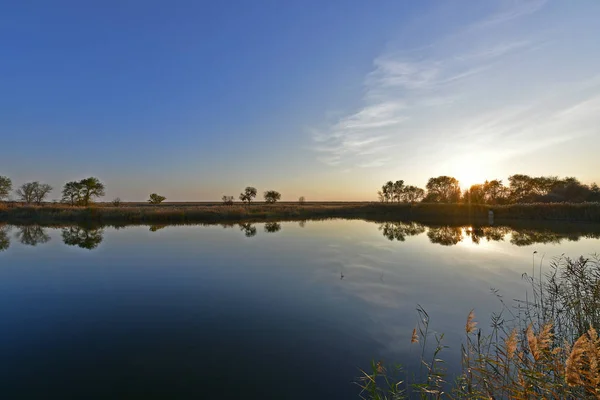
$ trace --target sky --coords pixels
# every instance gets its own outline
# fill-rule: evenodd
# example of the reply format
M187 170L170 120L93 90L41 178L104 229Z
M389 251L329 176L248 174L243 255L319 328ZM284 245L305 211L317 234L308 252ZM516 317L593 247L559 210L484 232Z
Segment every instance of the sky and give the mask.
M598 48L600 4L598 0L560 1L529 0L449 1L268 0L245 1L160 1L152 0L64 1L26 0L0 3L0 175L11 176L14 186L35 180L51 184L56 199L64 182L97 175L107 186L105 200L144 201L154 191L171 201L209 201L240 193L245 186L282 192L282 200L376 200L379 187L390 179L423 187L430 176L451 175L460 180L463 187L489 179L505 179L512 174L575 176L586 183L600 181L600 52Z

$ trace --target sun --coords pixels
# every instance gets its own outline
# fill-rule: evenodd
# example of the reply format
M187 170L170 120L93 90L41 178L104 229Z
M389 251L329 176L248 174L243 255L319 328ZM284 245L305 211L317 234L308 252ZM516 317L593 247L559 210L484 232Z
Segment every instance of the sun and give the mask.
M452 166L453 175L459 182L461 189L469 189L472 185L477 184L484 183L487 178L485 174L486 172L481 166L482 164L470 157L466 160L461 160Z

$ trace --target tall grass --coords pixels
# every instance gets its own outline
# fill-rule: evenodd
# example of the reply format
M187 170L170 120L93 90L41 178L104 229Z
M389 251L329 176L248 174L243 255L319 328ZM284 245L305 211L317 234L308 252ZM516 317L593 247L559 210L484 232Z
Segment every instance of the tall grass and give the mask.
M531 284L531 293L513 305L503 304L503 312L492 316L490 331L486 334L479 328L473 310L467 315L461 347L461 371L453 378L446 374L442 354L445 347L442 335L434 336L433 357L425 357L431 335L429 316L419 307L419 324L412 333L411 346L421 346L420 358L425 374L418 374L419 380L409 380L406 371L399 375L397 366L389 370L381 363L373 363L369 372L363 371L358 383L362 389L361 399L405 399L409 398L438 399L600 399L600 339L598 333L600 326L600 261L597 257L573 259L562 257L552 260L550 272L544 275L532 273L523 277Z

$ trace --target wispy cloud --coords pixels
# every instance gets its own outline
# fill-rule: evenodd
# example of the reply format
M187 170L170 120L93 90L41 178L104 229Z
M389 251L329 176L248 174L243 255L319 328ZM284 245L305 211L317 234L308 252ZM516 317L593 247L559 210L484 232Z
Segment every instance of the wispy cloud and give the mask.
M392 49L374 59L372 71L365 75L363 106L330 123L323 129L313 132L314 146L319 160L331 166L346 168L373 168L387 166L407 166L423 159L423 153L427 152L428 162L467 154L485 157L497 162L561 143L590 133L594 122L599 123L598 75L545 77L550 71L540 68L540 59L552 59L558 49L552 45L554 38L529 29L503 30L498 28L505 23L528 25L528 17L544 8L546 1L514 2L452 34L416 50ZM403 159L396 156L398 147L403 149Z

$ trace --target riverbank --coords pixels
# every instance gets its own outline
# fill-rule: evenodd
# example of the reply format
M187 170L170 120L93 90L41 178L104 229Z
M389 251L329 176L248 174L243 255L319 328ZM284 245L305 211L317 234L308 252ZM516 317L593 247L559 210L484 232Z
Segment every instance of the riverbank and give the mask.
M62 205L20 206L0 207L0 222L13 223L38 223L42 224L63 223L104 223L108 224L147 223L209 223L246 221L253 222L280 220L302 220L336 218L363 219L377 221L411 220L416 221L438 221L464 223L487 220L489 211L494 211L494 221L499 222L507 220L537 220L591 222L600 222L600 203L566 204L522 204L502 206L421 203L412 204L352 203L311 203L302 205L290 203L285 203L270 205L264 204L227 206L226 205L178 203L150 206L127 205L121 206L98 205L91 207L71 207Z
M420 203L412 204L360 203L324 203L297 204L293 203L240 205L227 206L218 204L186 203L179 204L175 203L159 205L124 205L116 206L101 204L90 207L73 207L62 205L22 206L23 205L0 206L0 222L15 224L37 223L42 224L73 223L121 224L136 223L208 223L231 222L255 222L281 220L303 220L337 218L360 219L383 222L407 220L429 222L475 223L488 220L488 211L494 211L494 223L513 220L565 221L580 222L600 222L600 203L562 204L521 204L502 206Z

